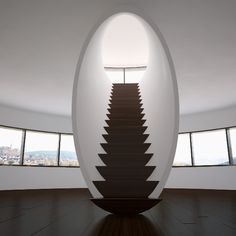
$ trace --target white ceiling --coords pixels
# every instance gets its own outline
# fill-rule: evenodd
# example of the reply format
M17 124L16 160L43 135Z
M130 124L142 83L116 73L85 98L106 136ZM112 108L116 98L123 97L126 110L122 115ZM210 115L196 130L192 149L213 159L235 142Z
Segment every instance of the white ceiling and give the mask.
M176 69L179 88L181 113L186 114L215 109L236 105L236 0L230 0L133 0L127 1L111 0L42 0L38 1L26 0L0 0L0 104L42 112L64 115L71 115L71 99L74 73L82 44L88 33L100 17L112 6L121 2L130 3L148 13L158 26L163 34L169 46Z

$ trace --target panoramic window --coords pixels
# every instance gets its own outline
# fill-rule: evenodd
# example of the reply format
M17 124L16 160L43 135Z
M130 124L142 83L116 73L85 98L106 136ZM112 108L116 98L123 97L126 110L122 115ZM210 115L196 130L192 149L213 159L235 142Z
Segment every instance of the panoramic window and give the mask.
M0 127L0 164L13 165L19 165L20 163L21 147L22 141L23 131L21 130L10 128Z
M74 145L73 135L66 135L62 134L61 136L60 153L60 163L59 161L60 166L79 166Z
M230 128L229 130L230 138L231 148L232 152L233 164L236 165L236 128Z
M0 127L0 165L22 165L49 166L74 167L80 167L77 158L72 134L60 134L36 131L18 129L16 128ZM229 139L229 148L226 137L226 129L221 129L210 131L192 132L192 147L190 140L190 133L179 134L173 166L192 166L191 153L191 148L193 153L193 166L212 165L229 165L229 158L228 147L231 151L232 157L232 164L236 165L236 127L228 129Z
M108 24L104 32L102 43L102 55L104 67L107 74L113 83L138 83L143 76L147 65L149 52L149 48L147 34L143 24L139 18L135 15L126 13L127 14L120 14L112 18Z
M226 131L225 129L221 129L221 130L198 132L192 133L192 140L193 150L194 164L197 165L228 165L229 163L227 145L226 135Z
M59 134L31 131L26 131L25 149L24 154L24 165L29 165L50 166L56 166L58 161L58 152L59 138Z
M185 133L187 134L179 134L178 137L177 147L173 164L175 166L190 166L192 165L191 158L191 152L190 141L190 137L189 133Z

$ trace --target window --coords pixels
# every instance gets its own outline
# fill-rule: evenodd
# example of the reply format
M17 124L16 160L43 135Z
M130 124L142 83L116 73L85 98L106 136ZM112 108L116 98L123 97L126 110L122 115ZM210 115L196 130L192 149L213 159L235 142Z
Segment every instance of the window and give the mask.
M233 164L236 165L236 128L230 128L229 130L230 138L231 148L232 152Z
M224 129L220 129L222 130L208 131L192 133L192 140L193 150L194 164L197 165L228 165L229 163L227 145L226 134L226 130Z
M107 75L110 79L112 83L139 83L143 76L146 70L146 66L139 66L137 67L116 67L105 67L105 71Z
M142 67L138 68L129 68L125 70L125 82L128 83L139 83L141 80L146 70L146 67L142 68Z
M176 166L190 166L192 165L191 158L191 153L190 138L189 133L185 133L187 134L179 134L178 136L178 140L175 157L173 165Z
M76 154L74 144L73 135L68 135L62 134L61 137L60 154L60 166L79 166L79 165Z
M56 166L58 161L57 162L58 152L59 138L59 134L40 132L30 131L26 131L25 149L24 156L24 165L29 165L50 166Z
M106 73L107 75L110 79L112 83L124 83L124 74L123 69L117 68L105 68Z
M20 164L21 148L23 133L23 131L22 130L10 128L0 127L0 164L13 165L18 165Z
M51 133L40 131L24 130L17 128L0 127L0 165L17 165L42 166L80 167L77 158L72 134L63 134ZM191 166L224 165L230 165L229 156L232 157L232 164L236 165L236 127L232 128L209 131L204 131L179 134L173 166ZM191 154L193 157L193 164L192 161Z

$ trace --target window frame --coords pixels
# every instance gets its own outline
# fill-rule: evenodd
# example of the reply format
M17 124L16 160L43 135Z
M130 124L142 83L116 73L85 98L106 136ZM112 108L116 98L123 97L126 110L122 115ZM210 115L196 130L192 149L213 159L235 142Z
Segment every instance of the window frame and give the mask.
M192 165L190 166L172 166L172 168L190 168L207 167L223 167L236 166L236 164L233 163L232 156L232 149L230 135L229 130L232 128L236 128L236 126L228 126L226 127L216 128L208 129L196 130L189 132L181 132L178 134L182 134L189 133L190 141L191 156L192 160ZM227 149L229 164L225 165L195 165L194 155L193 152L193 148L192 135L193 133L204 132L212 131L216 131L219 130L225 130L226 137Z
M21 130L22 132L21 148L20 159L20 164L15 164L11 165L7 164L0 164L0 168L2 166L12 167L10 166L19 167L38 167L42 168L46 167L55 168L59 167L62 168L80 168L80 165L76 166L61 166L59 165L60 161L60 149L61 143L60 145L61 139L61 135L65 134L66 135L72 135L73 137L73 133L69 133L64 132L62 133L53 131L49 131L34 129L27 129L23 128L15 127L4 125L0 125L0 129L1 127L4 128ZM58 140L57 157L57 164L55 165L25 165L24 162L25 144L26 138L26 131L37 132L53 134L58 134L59 136Z
M60 141L60 145L59 143L60 147L60 149L57 151L59 151L58 154L58 166L63 167L64 167L64 164L63 166L60 162L61 154L62 149L61 151L61 146L62 146L61 143L62 137L61 136L64 135L71 135L73 138L74 140L73 134L70 134L60 133L60 138L59 137ZM78 160L78 166L66 166L67 167L79 167L80 165ZM76 154L76 150L75 148L75 152Z
M180 132L182 133L178 133L178 137L179 135L188 134L188 138L191 140L189 140L190 150L190 158L191 162L190 165L183 165L185 166L179 165L174 165L174 159L173 162L172 167L192 167L193 165L193 159L192 148L191 133L189 132ZM176 150L177 152L177 147L178 141L177 139ZM176 152L175 153L176 155Z
M236 126L230 126L226 127L209 129L196 130L189 132L181 132L177 134L189 134L190 143L191 157L191 165L188 166L184 166L172 165L172 168L188 168L209 167L223 167L236 166L233 161L232 148L230 133L231 132L229 132L231 128L236 128ZM0 127L4 128L20 130L22 131L22 138L20 158L20 164L11 164L13 165L5 164L0 164L0 168L1 166L26 167L38 167L42 168L46 167L55 168L61 167L59 168L80 168L80 165L76 166L61 166L60 163L60 157L61 139L61 135L72 135L73 137L73 133L65 132L61 132L49 131L34 129L29 129L11 126L4 125L0 125ZM195 165L194 155L193 151L192 134L195 133L200 132L215 131L217 130L225 130L227 149L229 164L225 165ZM26 135L26 131L41 132L46 133L57 134L59 135L58 144L57 161L57 165L53 166L47 165L40 166L42 165L24 165L24 157L25 147Z

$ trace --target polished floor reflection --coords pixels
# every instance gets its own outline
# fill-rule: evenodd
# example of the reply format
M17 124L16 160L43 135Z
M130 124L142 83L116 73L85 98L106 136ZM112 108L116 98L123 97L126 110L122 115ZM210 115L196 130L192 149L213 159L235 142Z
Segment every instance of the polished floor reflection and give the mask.
M105 217L99 222L90 229L86 234L88 236L105 236L109 235L116 236L126 235L141 236L147 235L148 236L159 236L164 235L158 227L153 224L148 218L140 214L141 215L131 216L120 216L112 215L112 214Z
M164 190L161 196L162 202L150 210L142 214L131 217L122 217L109 214L95 206L89 199L91 197L87 189L73 190L43 190L21 191L0 191L0 236L26 236L30 235L45 236L43 235L68 236L126 236L180 236L207 236L211 235L218 236L236 236L236 191L218 191L196 190Z

